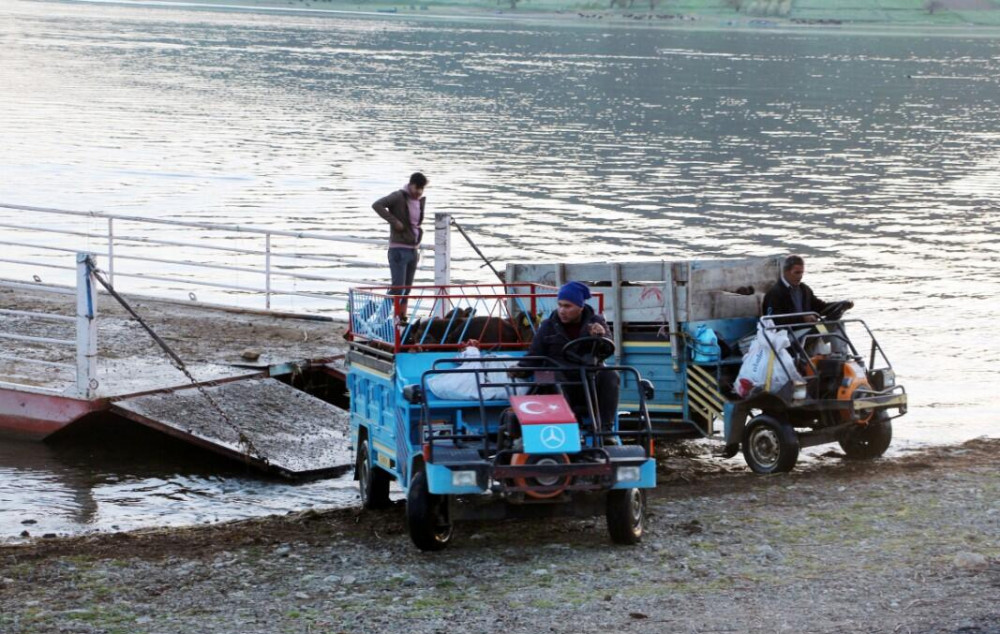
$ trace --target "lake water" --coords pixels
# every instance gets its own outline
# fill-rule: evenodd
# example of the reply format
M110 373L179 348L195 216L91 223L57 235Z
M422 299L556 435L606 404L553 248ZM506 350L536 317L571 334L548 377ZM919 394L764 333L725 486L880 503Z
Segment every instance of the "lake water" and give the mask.
M385 226L368 207L418 168L429 174L428 209L453 212L497 260L719 257L797 252L807 257L807 280L823 299L855 299L854 313L874 326L911 397L911 412L896 425L895 450L1000 433L1000 408L994 400L1000 356L996 327L1000 311L1000 38L957 34L634 28L518 21L274 13L0 0L0 202L382 237ZM6 444L0 454L1 535L20 533L22 518L38 518L38 532L199 521L344 503L349 482L280 485L237 474L214 475L162 465L139 475L125 463L88 461L49 447L30 449ZM457 278L484 277L466 248L455 263Z

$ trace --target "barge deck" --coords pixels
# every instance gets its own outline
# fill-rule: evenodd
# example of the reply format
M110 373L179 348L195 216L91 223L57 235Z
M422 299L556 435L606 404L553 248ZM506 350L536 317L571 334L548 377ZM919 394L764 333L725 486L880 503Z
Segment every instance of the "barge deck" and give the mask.
M0 309L5 311L2 330L22 339L4 339L0 370L0 435L41 441L93 415L110 413L268 472L294 477L341 473L351 467L346 411L290 385L306 373L320 374L335 386L343 384L344 325L330 320L179 304L137 297L132 305L183 360L195 382L186 377L128 314L108 298L100 296L99 345L91 399L74 394L76 382L75 350L23 339L72 340L74 325L66 320L37 320L12 314L17 312L74 317L74 296L0 287ZM44 367L19 361L17 357L45 358Z

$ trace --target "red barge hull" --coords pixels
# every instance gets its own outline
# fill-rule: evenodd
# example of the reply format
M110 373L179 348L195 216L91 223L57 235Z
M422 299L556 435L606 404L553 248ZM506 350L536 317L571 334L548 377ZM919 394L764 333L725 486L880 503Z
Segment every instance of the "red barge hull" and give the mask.
M60 395L25 391L0 387L0 434L6 437L37 441L42 440L92 412L107 410L109 406L108 399L90 400L83 400Z

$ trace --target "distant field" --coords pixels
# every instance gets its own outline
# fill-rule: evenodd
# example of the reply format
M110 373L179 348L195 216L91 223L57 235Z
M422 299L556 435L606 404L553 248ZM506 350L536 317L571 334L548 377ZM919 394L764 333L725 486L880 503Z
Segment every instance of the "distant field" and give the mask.
M990 0L938 0L932 13L928 0L795 0L790 17L802 19L837 19L853 22L883 22L958 24L964 23L985 24L1000 24L1000 7Z
M649 0L635 0L631 6L626 6L627 0L618 0L614 12L653 12L659 14L680 14L709 18L772 17L776 19L817 20L838 20L855 23L881 23L892 22L918 24L1000 24L1000 0L790 0L741 0L742 8L738 12L728 0L653 0L655 6L651 9ZM612 9L610 0L518 0L516 11L591 11ZM489 8L510 11L510 0L491 1L487 0L433 0L416 3L423 6L436 6ZM394 3L379 1L378 5Z
M1000 0L174 0L215 4L242 4L279 7L290 5L338 10L445 13L491 13L511 15L552 14L580 14L588 18L609 18L656 19L656 24L682 24L688 21L704 24L716 23L731 26L745 24L761 26L761 20L777 24L800 23L871 25L896 24L903 26L960 26L965 25L1000 26Z
M857 24L897 23L907 25L954 25L971 24L1000 26L1000 0L631 0L615 0L615 6L611 7L612 0L516 0L516 9L512 9L510 0L415 0L411 1L375 0L350 1L332 0L334 4L348 4L361 9L391 8L396 6L400 10L445 8L527 13L538 12L571 12L653 13L659 16L682 15L699 19L739 20L744 19L771 19L779 21L838 21ZM301 0L315 6L331 0ZM285 4L278 0L274 4Z

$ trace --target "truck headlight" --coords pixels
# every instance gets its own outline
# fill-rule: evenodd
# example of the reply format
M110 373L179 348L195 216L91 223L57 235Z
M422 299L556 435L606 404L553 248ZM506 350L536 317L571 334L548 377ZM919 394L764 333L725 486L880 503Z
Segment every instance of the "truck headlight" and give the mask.
M641 478L641 471L639 466L622 466L617 468L617 480L620 482L638 482Z
M895 374L893 370L889 369L883 369L881 370L876 370L869 373L869 381L873 389L877 391L881 391L895 386Z
M458 487L478 486L476 470L463 470L461 471L452 471L452 486Z

